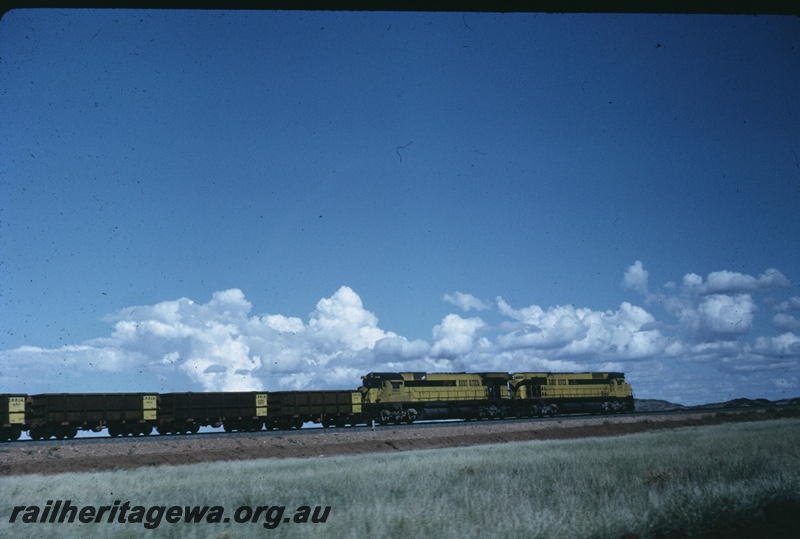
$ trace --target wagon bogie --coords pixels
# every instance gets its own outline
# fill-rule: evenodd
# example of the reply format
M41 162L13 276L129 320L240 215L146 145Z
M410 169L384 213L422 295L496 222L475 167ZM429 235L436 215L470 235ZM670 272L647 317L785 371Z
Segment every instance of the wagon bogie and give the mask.
M17 425L1 426L0 429L0 442L6 442L15 441L19 439L21 435L22 430L21 426Z

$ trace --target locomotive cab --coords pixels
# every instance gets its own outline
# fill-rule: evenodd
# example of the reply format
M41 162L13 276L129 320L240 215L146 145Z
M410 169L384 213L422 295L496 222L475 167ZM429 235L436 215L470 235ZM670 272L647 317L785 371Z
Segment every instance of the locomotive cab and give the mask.
M358 389L362 395L362 402L365 404L372 404L384 402L403 402L405 395L405 382L403 374L399 373L370 373L362 377L362 387Z

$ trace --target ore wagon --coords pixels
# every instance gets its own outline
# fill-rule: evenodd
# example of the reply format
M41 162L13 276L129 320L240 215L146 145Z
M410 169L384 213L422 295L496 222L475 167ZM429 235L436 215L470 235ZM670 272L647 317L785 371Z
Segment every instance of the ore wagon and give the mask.
M215 392L201 393L189 392L187 393L168 393L160 395L159 417L157 431L162 434L196 433L202 426L218 427L223 426L227 432L238 431L254 431L261 430L267 415L267 392Z
M72 394L62 393L32 395L27 400L26 414L30 437L35 440L51 438L73 438L79 430L90 430L98 432L106 428L110 436L149 435L157 423L158 395L154 393Z
M268 393L268 417L266 423L268 429L282 429L299 428L306 422L320 423L325 427L335 426L342 427L348 424L354 425L363 421L361 414L361 392L349 390L312 390L310 391L285 391Z

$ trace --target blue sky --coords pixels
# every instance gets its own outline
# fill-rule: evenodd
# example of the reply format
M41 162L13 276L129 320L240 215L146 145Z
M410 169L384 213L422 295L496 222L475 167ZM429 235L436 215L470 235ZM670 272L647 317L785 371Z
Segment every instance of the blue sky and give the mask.
M371 370L479 371L616 370L625 371L638 396L692 404L741 397L800 397L800 219L800 21L791 17L605 15L18 10L0 20L0 367L3 392L352 388Z

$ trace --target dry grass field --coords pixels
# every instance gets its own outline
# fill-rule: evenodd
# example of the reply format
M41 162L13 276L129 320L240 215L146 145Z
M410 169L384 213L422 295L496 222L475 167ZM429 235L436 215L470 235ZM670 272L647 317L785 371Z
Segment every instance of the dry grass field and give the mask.
M521 442L443 449L300 459L268 459L151 467L103 472L0 477L3 500L0 516L0 536L109 537L241 537L269 535L275 537L519 537L568 538L795 537L800 528L800 419L783 419L665 430L620 436L569 440ZM13 506L46 505L48 500L68 500L81 505L112 505L116 500L146 507L179 505L218 506L224 510L229 522L161 522L152 530L139 523L9 523ZM254 522L238 523L231 518L238 507L286 506L287 516L300 506L331 506L329 517L322 523L282 521L267 531L263 513Z

